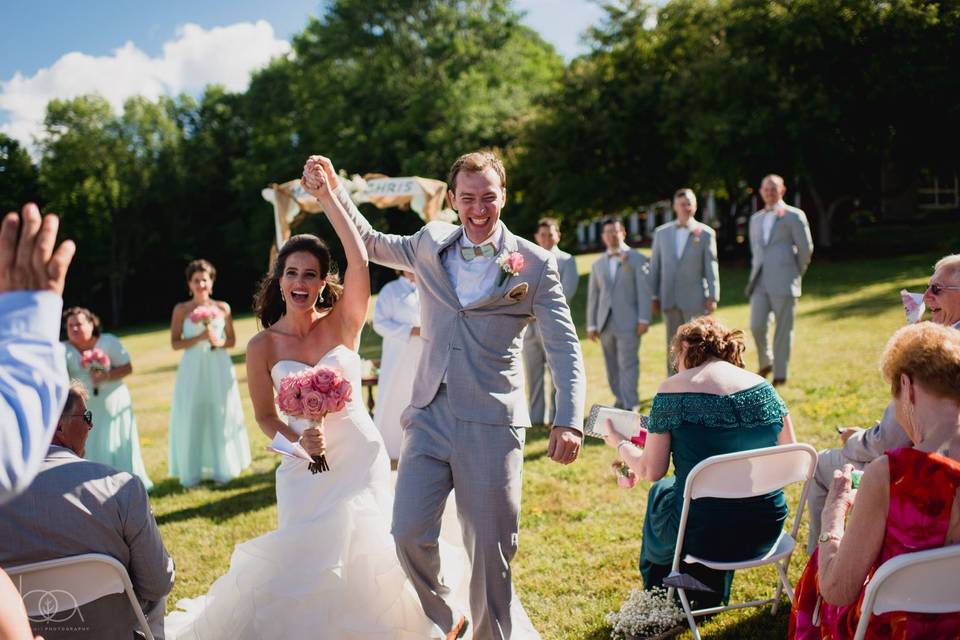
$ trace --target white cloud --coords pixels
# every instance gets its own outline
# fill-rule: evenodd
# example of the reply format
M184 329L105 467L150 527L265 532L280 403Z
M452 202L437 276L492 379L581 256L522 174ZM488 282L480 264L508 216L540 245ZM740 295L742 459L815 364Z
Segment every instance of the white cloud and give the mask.
M127 98L139 94L151 100L165 94L174 95L182 92L197 93L207 84L219 83L232 92L246 89L250 72L265 65L271 58L290 52L289 42L275 37L273 28L266 20L246 22L206 30L194 24L186 24L178 28L175 38L164 44L160 57L150 57L129 41L108 56L92 56L79 52L67 53L48 68L41 69L29 78L17 73L9 81L0 81L0 112L4 112L7 122L0 124L0 130L29 147L33 147L33 137L39 135L47 102L55 98L67 99L93 92L102 94L118 113Z

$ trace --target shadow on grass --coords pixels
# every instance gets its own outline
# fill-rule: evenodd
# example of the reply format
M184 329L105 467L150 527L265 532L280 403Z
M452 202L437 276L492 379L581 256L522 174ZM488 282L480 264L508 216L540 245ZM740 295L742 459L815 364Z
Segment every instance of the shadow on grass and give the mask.
M234 491L240 489L255 487L259 487L265 483L269 483L271 491L273 489L275 468L271 468L270 470L241 476L225 483L217 484L210 481L205 481L199 486L215 492ZM156 500L172 496L185 494L196 489L196 487L184 487L176 477L168 477L156 483L150 492L150 499Z
M162 525L199 518L218 524L226 522L239 515L269 507L276 503L275 487L271 484L253 490L224 498L218 498L213 501L194 507L187 508L161 515L156 518L158 525Z

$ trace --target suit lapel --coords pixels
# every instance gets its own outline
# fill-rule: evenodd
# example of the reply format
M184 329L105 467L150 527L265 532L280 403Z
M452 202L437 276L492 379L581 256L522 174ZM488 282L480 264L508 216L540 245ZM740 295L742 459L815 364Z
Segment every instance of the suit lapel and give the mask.
M774 235L783 217L779 216L774 213L773 223L772 223L769 236L765 245L766 247L774 239ZM786 211L784 206L784 211ZM776 209L773 210L776 212Z
M458 226L454 232L439 245L435 254L436 261L435 267L439 272L439 279L445 284L445 288L449 298L449 302L456 308L460 308L459 298L457 294L448 272L443 263L443 253L454 244L458 243L463 233L463 226Z

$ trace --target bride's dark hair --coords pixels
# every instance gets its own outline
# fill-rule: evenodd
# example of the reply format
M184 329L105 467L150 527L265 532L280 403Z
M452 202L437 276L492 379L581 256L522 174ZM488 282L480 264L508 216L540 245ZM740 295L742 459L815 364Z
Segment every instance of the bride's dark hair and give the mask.
M316 309L332 308L343 292L335 266L332 262L331 254L326 244L317 236L310 234L294 235L286 241L278 253L269 272L261 281L254 297L254 311L260 325L265 328L277 322L286 311L286 306L281 296L279 281L284 272L286 260L291 254L299 252L309 252L317 258L320 266L320 277L326 281L326 287L316 303Z

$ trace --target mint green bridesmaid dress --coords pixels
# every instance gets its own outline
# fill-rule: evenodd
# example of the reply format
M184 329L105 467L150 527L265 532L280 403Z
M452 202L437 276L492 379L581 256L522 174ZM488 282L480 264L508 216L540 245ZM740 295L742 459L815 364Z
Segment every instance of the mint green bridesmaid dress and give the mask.
M212 349L208 341L203 341L185 350L178 368L169 423L169 472L172 477L178 477L182 485L189 487L207 479L220 483L229 481L239 475L251 462L251 455L234 367L229 355L225 349ZM182 336L189 339L206 331L205 326L184 318ZM225 324L223 317L213 320L213 327L223 336Z
M81 354L70 342L64 342L67 368L69 376L82 382L88 393L87 406L93 417L93 426L89 433L85 448L85 458L138 476L148 490L152 488L152 483L146 472L141 454L139 438L130 392L122 380L103 382L95 390L89 371L80 365ZM94 348L102 349L108 356L112 367L124 366L130 362L129 354L114 335L105 333L98 338Z

